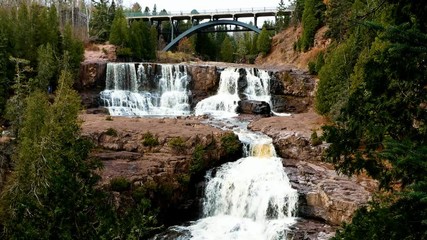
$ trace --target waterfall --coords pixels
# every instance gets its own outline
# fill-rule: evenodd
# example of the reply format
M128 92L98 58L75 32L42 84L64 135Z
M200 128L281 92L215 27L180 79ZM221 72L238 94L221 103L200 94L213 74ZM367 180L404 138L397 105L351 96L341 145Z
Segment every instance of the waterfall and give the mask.
M203 217L189 226L175 226L170 229L181 234L175 239L188 240L226 239L235 240L271 240L286 239L288 227L295 222L295 215L298 196L296 190L291 187L289 180L283 169L282 161L276 155L271 138L242 129L237 129L236 132L246 147L244 151L246 157L224 164L214 171L208 171L206 178L206 186L203 204ZM154 239L165 239L158 237Z
M270 77L268 71L250 68L244 68L242 69L230 67L225 69L221 73L219 87L216 95L212 96L201 101L196 106L195 111L195 115L209 114L218 117L230 117L237 116L236 109L241 98L239 94L249 100L253 100L264 101L270 104L270 98L269 87ZM244 71L245 78L242 78L240 71Z
M107 63L106 85L106 89L100 93L101 102L108 108L110 115L117 116L135 116L158 115L190 115L189 92L187 88L190 78L187 73L187 69L184 65L161 64L161 73L156 78L158 81L154 89L150 88L146 72L148 72L143 64L139 65L137 71L134 63ZM151 66L147 65L149 71Z

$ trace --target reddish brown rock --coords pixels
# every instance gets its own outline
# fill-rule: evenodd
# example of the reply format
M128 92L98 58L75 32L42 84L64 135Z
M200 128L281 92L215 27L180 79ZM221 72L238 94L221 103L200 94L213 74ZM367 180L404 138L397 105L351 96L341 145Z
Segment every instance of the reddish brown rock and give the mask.
M300 217L311 219L320 219L331 225L339 225L343 222L349 222L351 219L356 209L363 205L367 204L373 191L377 189L377 182L364 176L354 176L350 178L346 176L338 174L334 169L332 165L321 161L323 152L327 145L323 144L315 146L311 145L310 136L313 131L319 131L319 127L326 121L311 110L307 113L301 114L296 114L289 117L278 117L262 118L250 123L249 128L256 131L261 131L273 138L273 143L279 156L283 157L283 164L293 187L298 190L300 197L298 213Z

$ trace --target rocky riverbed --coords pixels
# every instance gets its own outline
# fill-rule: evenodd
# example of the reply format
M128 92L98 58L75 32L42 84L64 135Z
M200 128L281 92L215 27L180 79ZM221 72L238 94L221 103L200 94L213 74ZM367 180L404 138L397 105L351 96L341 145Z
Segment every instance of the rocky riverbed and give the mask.
M205 117L151 118L136 118L112 117L102 114L81 114L83 135L89 137L97 145L92 155L101 159L104 164L104 169L100 172L104 184L117 177L125 177L137 185L167 182L176 193L172 202L179 203L177 209L169 209L192 218L197 216L200 193L186 194L187 188L180 188L183 176L191 176L191 164L194 164L194 154L198 145L212 150L206 153L207 167L215 167L227 161L233 161L239 158L239 153L228 154L222 138L234 133L207 125ZM289 177L293 186L299 192L298 221L292 228L293 239L328 239L333 235L337 227L344 222L349 222L354 212L358 207L367 203L377 186L376 182L364 176L349 177L338 174L330 164L321 161L322 152L327 146L326 144L312 145L310 138L312 132L317 130L320 135L319 127L325 123L324 119L311 110L305 113L293 114L288 117L258 117L246 116L246 120L250 120L249 128L254 131L260 131L272 137L276 149L279 155L283 160L283 166ZM157 144L148 146L144 144L147 132L157 139ZM180 151L170 143L177 139L181 139L182 147ZM192 183L195 190L201 183L203 179L202 173L197 180Z

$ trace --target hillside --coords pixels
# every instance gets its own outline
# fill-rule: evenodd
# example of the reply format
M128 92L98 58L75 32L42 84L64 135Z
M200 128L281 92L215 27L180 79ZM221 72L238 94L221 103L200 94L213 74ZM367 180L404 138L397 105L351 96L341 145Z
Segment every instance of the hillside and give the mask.
M294 50L294 44L301 35L302 33L302 27L300 26L294 27L292 26L275 35L272 39L272 47L270 53L265 57L260 57L256 59L256 64L267 68L282 68L291 66L292 67L301 69L308 70L308 61L313 60L320 51L324 51L330 43L332 41L324 36L327 30L327 27L323 27L319 29L315 36L315 42L313 48L306 52L300 52Z

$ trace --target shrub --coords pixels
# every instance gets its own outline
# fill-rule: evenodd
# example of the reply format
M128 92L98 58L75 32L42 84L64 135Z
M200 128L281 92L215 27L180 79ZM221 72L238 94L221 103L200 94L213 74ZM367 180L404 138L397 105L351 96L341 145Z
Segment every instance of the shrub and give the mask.
M112 191L121 192L127 191L131 189L131 183L130 181L123 177L116 177L110 180L110 188Z
M144 146L153 147L159 145L159 141L158 141L157 137L156 137L150 132L146 132L143 136L143 142L142 142Z
M317 133L314 129L311 135L311 143L313 146L317 146L321 144L322 144L322 139L318 137Z
M194 151L192 156L192 160L190 164L190 173L192 174L196 174L203 170L205 166L204 156L206 151L203 145L199 144L197 144Z
M241 144L238 138L235 134L231 133L228 133L222 137L221 140L222 147L224 148L227 154L233 154L241 150Z
M108 121L113 121L113 118L109 115L107 116L106 116L105 120Z
M118 135L117 131L113 128L108 128L105 132L106 135L110 136L117 137Z
M317 74L316 67L316 63L312 61L311 60L308 64L308 68L309 74L313 75Z
M186 148L184 140L180 137L175 137L170 140L168 144L175 152L180 153L184 153Z
M178 175L177 179L178 183L182 186L187 186L189 184L190 180L190 175L186 174L182 174Z

